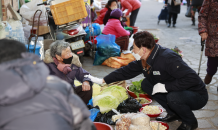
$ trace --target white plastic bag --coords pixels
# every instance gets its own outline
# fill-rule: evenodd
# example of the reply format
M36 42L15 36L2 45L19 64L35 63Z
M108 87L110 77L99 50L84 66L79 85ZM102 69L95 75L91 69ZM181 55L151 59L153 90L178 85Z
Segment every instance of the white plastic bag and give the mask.
M31 26L27 24L23 24L23 29L24 33L25 43L29 43L28 42L30 35L32 27L33 26Z
M9 32L9 35L5 36L12 39L17 40L23 43L26 43L24 36L23 26L22 25L21 21L17 21L10 19L8 22L12 29L13 30Z
M10 32L12 31L12 29L8 22L6 21L0 21L0 39L7 38L5 37L9 36Z
M101 1L96 0L93 2L94 7L96 8L94 9L101 10Z
M44 5L37 6L37 4L39 4L43 2L42 0L32 0L32 1L27 3L23 5L22 6L20 9L20 13L22 16L24 18L30 22L30 25L33 25L33 19L34 15L37 10L41 10L42 12L41 16L40 17L40 26L46 26L47 24L47 19L45 13L46 13L46 9ZM35 14L35 19L34 24L37 25L38 21L38 17L40 13L41 12L37 12L36 16Z

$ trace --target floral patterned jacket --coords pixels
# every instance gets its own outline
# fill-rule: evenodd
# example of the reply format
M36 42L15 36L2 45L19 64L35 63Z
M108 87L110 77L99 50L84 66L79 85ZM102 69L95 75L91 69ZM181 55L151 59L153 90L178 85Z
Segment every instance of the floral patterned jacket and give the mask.
M218 0L204 0L202 7L200 11L198 19L199 20L198 31L199 29L199 34L204 33L206 32L208 35L208 39L207 37L206 44L205 55L211 57L218 57Z

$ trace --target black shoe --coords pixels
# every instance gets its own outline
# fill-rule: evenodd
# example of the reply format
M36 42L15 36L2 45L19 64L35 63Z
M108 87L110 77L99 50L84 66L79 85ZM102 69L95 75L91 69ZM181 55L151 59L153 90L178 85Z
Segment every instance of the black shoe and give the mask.
M174 29L176 27L174 23L173 25Z
M195 19L193 19L192 22L192 26L195 26Z
M176 129L179 130L194 130L198 127L198 123L192 124L191 125L184 123L183 123Z
M171 114L167 114L167 116L165 117L157 117L156 119L157 121L170 122L177 120L181 120L177 115L173 114L169 115Z
M170 24L169 23L167 27L170 27L172 25Z

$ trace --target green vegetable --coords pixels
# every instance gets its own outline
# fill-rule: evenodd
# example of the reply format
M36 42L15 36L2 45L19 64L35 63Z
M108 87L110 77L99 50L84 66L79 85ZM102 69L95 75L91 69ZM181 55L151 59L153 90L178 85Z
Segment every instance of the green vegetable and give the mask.
M99 95L94 98L93 101L93 105L95 106L99 106L100 110L100 112L103 113L101 114L106 113L112 110L112 109L116 109L118 107L119 103L118 99L115 97L111 95L107 94L102 94L104 95Z
M120 103L128 98L128 96L126 92L126 89L120 86L118 86L114 85L116 86L111 86L103 90L100 94L100 95L104 94L108 94L113 96L117 98Z
M170 49L173 51L182 57L182 56L179 52L174 49Z
M139 94L147 94L142 90L141 85L141 81L142 83L143 79L139 81L132 82L133 86L132 84L129 88L129 90L135 93L138 98L139 96Z
M156 37L157 36L151 33L156 41L158 38Z

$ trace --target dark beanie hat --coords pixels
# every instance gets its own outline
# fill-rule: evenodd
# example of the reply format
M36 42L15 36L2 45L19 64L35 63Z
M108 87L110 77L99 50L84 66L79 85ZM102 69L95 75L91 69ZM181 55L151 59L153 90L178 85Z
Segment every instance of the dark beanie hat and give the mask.
M120 18L122 15L122 11L119 9L115 9L111 11L113 12L110 13L110 17Z

